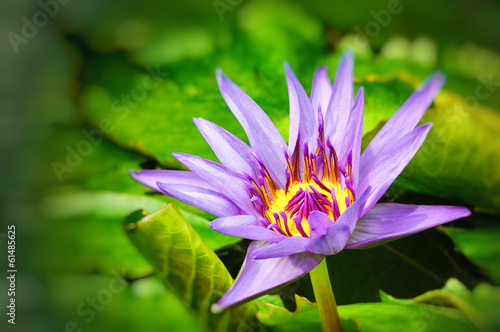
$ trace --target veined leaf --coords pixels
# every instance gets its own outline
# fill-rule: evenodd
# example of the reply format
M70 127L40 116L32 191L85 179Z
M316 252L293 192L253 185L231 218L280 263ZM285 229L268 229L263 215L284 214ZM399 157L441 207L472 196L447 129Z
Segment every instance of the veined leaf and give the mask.
M396 181L400 185L419 192L442 197L469 205L490 213L498 213L500 209L500 174L497 169L500 162L500 147L497 143L500 137L500 131L497 125L500 120L500 115L496 110L481 106L470 107L469 97L463 98L457 95L443 92L435 101L435 107L428 111L421 123L432 122L434 125L426 140L413 159Z
M167 288L176 294L184 305L189 308L200 325L204 327L219 330L234 329L240 326L245 326L255 307L251 304L240 306L219 316L210 313L210 306L218 300L229 288L234 281L226 268L216 255L205 243L172 203L169 203L162 209L152 214L144 216L144 211L137 211L128 216L124 222L124 228L130 239L153 266Z
M395 300L391 302L361 303L339 306L338 310L344 332L357 331L440 331L446 330L455 331L470 331L474 329L459 310L431 305L414 303L406 304L400 300ZM262 302L259 307L258 318L265 324L273 327L273 331L296 331L298 326L307 331L321 331L321 322L316 304L310 302L304 298L296 296L297 309L294 313L281 306Z
M396 299L384 295L382 298L386 303L405 303L410 306L415 304L422 303L430 304L434 306L433 312L438 313L446 308L453 308L460 311L470 324L472 330L487 331L498 331L500 324L500 319L498 315L498 308L500 308L500 288L489 285L484 282L475 287L473 291L469 291L461 282L454 278L450 278L442 289L429 291L408 301Z
M500 236L500 229L488 229L482 230L478 229L472 230L455 229L447 228L446 232L453 240L456 245L464 254L467 258L480 267L496 282L500 282L500 243L498 240Z
M295 294L296 309L293 313L289 311L281 305L274 303L272 304L265 301L258 302L259 306L259 312L256 314L259 320L266 325L273 327L273 331L295 331L299 330L304 331L321 331L321 319L316 304L309 301L305 298ZM344 332L353 331L357 331L356 325L348 319L341 322Z

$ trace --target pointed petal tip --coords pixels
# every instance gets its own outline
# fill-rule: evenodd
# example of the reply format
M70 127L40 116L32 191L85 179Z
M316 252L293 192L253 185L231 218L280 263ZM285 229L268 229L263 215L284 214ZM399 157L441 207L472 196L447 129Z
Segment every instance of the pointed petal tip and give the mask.
M288 62L285 61L283 64L284 65L285 75L288 80L289 76L296 77L296 76L291 66Z
M176 152L174 152L173 151L172 156L180 162L182 163L181 158L182 160L183 155L182 157L182 153Z
M194 119L193 117L193 121L199 132L200 130L201 132L200 128L211 122L203 118L199 117L195 117Z
M188 157L192 156L193 155L186 154L188 153L178 152L174 152L173 151L172 156L182 163L181 159L182 160L184 160ZM192 157L197 157L199 156L194 156Z
M143 181L140 180L140 176L141 170L139 170L129 169L128 172L131 177L136 181L144 184Z
M416 91L421 91L426 89L430 89L432 90L434 95L433 100L435 97L443 87L445 85L446 79L446 75L443 71L436 70L424 79L424 81L417 87Z
M469 209L465 207L461 207L467 211L464 213L464 217L467 217L471 215L472 214L472 210Z
M215 303L211 305L210 309L213 314L217 314L216 315L221 313L226 307L222 306L220 306L216 303Z
M423 131L428 133L433 126L433 123L432 122L428 122L428 123L423 124L415 128L414 130L419 129Z
M429 79L432 80L437 80L443 83L446 81L446 74L443 72L439 70L436 70L429 75Z
M220 68L220 67L216 69L216 80L220 91L222 92L224 83L228 80L227 76L224 74L222 68Z
M461 206L456 206L456 211L459 216L457 219L460 219L468 217L472 214L472 212L469 208Z
M427 122L429 123L425 123L416 127L406 135L410 135L410 134L414 136L417 135L422 137L423 135L424 141L430 130L433 126L433 123L431 122Z
M193 121L199 132L200 130L201 132L200 127L201 127L208 121L204 119L199 117L195 117L191 119L193 120Z
M133 179L139 182L144 184L143 178L142 180L140 179L144 177L140 174L143 173L145 171L150 171L148 170L139 170L129 169L128 172Z
M346 49L342 52L341 56L349 56L354 57L355 55L355 51L353 49L349 48Z
M355 230L351 235L346 248L351 249L365 249L380 245L430 228L435 227L454 220L458 220L469 216L471 212L468 208L459 206L418 205L394 203L381 203L374 206L358 223Z
M364 88L363 86L360 86L357 91L355 98L354 103L352 106L352 110L353 109L356 107L362 107L364 108L365 101ZM361 117L362 118L362 114ZM360 120L362 121L362 119Z
M350 49L347 49L343 51L338 61L343 63L345 61L354 62L355 54L355 52L354 51Z
M337 64L337 69L336 71L335 80L337 80L339 75L346 75L349 79L349 84L353 84L354 59L354 52L353 52L349 50L345 50L341 55ZM345 77L342 79L346 79Z
M327 65L321 65L323 66L319 66L316 70L316 71L325 72L327 71L328 67Z
M327 71L327 67L326 65L322 65L322 66L317 67L314 73L313 80L313 86L314 88L314 83L319 84L320 81L324 81L327 82L330 87L331 88L332 88L332 84L328 75Z

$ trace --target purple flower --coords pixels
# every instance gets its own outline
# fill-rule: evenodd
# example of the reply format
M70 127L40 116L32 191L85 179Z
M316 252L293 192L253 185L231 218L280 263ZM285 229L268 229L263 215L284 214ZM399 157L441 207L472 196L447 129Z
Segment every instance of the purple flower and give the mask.
M422 84L387 122L361 155L362 125L364 98L363 86L354 97L353 76L353 54L346 52L341 58L333 86L326 72L326 67L319 67L315 73L310 99L289 65L284 64L290 102L290 124L288 146L269 118L253 100L218 69L216 73L217 81L224 100L243 127L249 139L250 147L229 132L206 120L198 118L193 121L222 164L180 152L173 155L191 171L157 170L145 170L131 173L135 179L151 188L209 212L219 217L209 224L213 229L222 233L254 240L249 247L245 261L236 282L217 304L216 311L257 296L302 276L312 270L327 255L336 254L345 248L352 249L370 248L471 214L467 208L452 206L430 206L389 203L376 203L409 162L422 144L431 127L431 122L415 127L444 83L444 75L436 72Z

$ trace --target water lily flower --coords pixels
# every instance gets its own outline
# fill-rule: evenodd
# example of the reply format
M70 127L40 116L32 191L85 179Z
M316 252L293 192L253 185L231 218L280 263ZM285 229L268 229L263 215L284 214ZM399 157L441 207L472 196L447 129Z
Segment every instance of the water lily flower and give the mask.
M254 240L250 245L242 268L233 286L216 304L215 309L223 309L255 297L301 277L317 266L326 256L335 254L344 249L361 249L376 246L469 215L470 211L465 207L413 205L377 202L413 157L424 141L431 127L431 123L416 126L443 85L445 79L442 73L434 73L419 87L386 123L361 154L364 91L362 86L354 95L353 76L354 55L347 51L340 59L334 83L330 81L325 66L315 71L310 98L289 66L284 64L290 104L289 136L287 144L265 112L241 89L218 69L216 75L219 88L225 101L246 132L250 146L224 129L209 121L199 118L193 119L196 125L222 164L193 155L174 153L175 157L191 171L145 170L130 172L136 180L153 189L204 210L218 217L209 224L213 229L222 233Z

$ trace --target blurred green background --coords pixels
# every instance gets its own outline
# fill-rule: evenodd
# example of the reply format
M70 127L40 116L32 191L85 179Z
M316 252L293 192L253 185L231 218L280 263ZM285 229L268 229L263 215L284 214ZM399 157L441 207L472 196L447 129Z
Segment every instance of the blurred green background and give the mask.
M1 323L9 331L78 331L199 331L203 329L172 291L166 291L150 264L131 243L121 226L124 218L137 209L155 212L171 199L156 194L131 179L128 169L181 168L170 153L179 151L217 160L191 121L194 116L209 119L246 140L243 131L222 100L215 81L215 69L220 67L267 112L286 138L288 127L288 99L282 63L288 61L309 93L315 67L326 64L332 79L340 53L349 48L356 50L355 84L365 86L364 144L430 73L439 69L447 74L447 84L423 120L434 122L433 130L419 153L384 197L383 201L466 205L474 211L472 217L395 242L388 246L362 251L346 251L328 259L339 304L380 301L379 288L398 298L413 298L429 290L442 288L449 278L456 278L470 290L482 283L497 285L500 281L500 10L499 1L456 1L366 0L353 2L327 1L232 0L198 1L99 1L59 0L32 2L7 0L2 3L1 86L0 142L2 166L1 178L1 221L2 268L6 261L7 225L16 225L17 303L17 326L7 325L4 314ZM247 243L211 232L206 223L213 216L174 200L185 217L235 276L242 262ZM308 277L280 291L287 308L294 310L293 291L313 300ZM494 322L491 308L498 308L498 288L491 288L489 298L469 301L476 309ZM8 302L6 277L0 281L2 308ZM422 330L418 323L407 330ZM377 328L366 324L366 331Z

